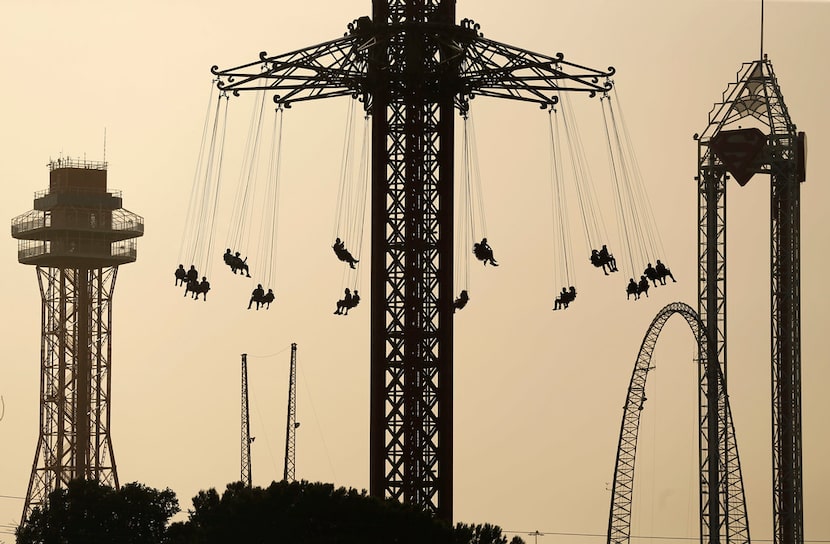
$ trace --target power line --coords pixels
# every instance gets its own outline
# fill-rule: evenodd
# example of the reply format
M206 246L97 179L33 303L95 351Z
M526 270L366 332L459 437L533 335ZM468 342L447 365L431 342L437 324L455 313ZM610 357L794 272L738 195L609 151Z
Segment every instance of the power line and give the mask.
M536 530L532 531L506 530L502 529L502 533L536 536L562 536L585 537L606 538L608 534L602 533L563 532L559 531L540 531ZM630 539L664 540L698 541L700 537L686 536L670 536L648 535L631 535ZM830 539L806 539L802 542L818 544L830 543ZM773 539L763 539L753 538L753 542L773 542Z

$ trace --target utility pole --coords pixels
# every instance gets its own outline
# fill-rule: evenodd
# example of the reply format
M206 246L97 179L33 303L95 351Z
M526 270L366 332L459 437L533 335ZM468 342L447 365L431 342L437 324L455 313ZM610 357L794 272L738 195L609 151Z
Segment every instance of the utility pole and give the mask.
M591 95L608 90L613 69L597 70L565 61L563 54L545 55L486 39L475 22L466 18L456 24L456 0L373 0L371 17L363 16L348 25L346 36L274 57L263 52L256 61L229 69L212 68L220 88L230 93L262 90L272 93L274 102L286 108L297 102L341 96L358 98L372 117L372 219L370 349L370 494L416 505L451 523L453 498L453 280L454 108L464 113L475 95L524 101L549 109L563 92L581 92Z

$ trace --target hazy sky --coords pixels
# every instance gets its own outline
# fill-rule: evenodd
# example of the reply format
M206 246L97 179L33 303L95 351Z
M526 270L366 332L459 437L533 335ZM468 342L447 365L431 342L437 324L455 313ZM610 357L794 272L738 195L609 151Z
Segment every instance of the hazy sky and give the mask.
M0 21L0 63L6 74L1 93L0 174L5 190L0 216L8 219L32 209L33 192L48 188L48 161L61 155L101 160L105 128L110 188L123 190L124 207L146 218L137 262L120 268L114 298L111 430L120 481L174 489L186 510L197 491L239 479L240 353L249 353L254 482L259 486L281 477L289 344L299 343L297 478L368 488L369 362L369 306L365 303L346 318L332 315L344 270L331 251L347 98L297 105L285 115L276 302L267 313L244 310L252 285L224 270L217 252L208 302L192 302L173 283L214 64L227 67L341 36L351 20L371 12L369 0L279 3L256 0L107 2L100 0L5 3ZM652 291L648 301L625 302L622 279L606 279L586 262L576 272L580 298L565 312L552 312L554 251L550 225L547 116L534 105L479 99L474 104L489 238L501 267L472 266L471 302L455 321L455 520L499 523L506 531L605 534L622 405L638 348L651 319L667 302L684 301L695 307L697 246L696 145L691 136L707 127L707 114L743 64L759 57L759 4L748 1L585 0L581 2L458 0L458 18L475 18L487 37L597 68L615 66L617 86L676 283ZM802 318L805 536L809 540L830 540L830 484L827 387L830 372L819 348L827 317L827 176L830 171L825 59L829 46L830 2L768 2L765 42L792 117L809 138L808 179L802 190ZM730 394L754 541L772 538L769 319L769 181L760 175L743 188L729 186L729 366ZM672 318L658 344L641 427L632 534L697 538L697 377L691 336L680 318ZM34 269L17 263L15 239L0 238L2 276L6 291L0 383L6 414L0 425L0 542L12 542L11 528L19 521L37 439L41 304ZM243 128L229 136L225 189L216 236L223 245L251 101L232 100L230 116ZM609 198L598 101L575 97L597 187ZM601 542L604 538L547 535L538 541ZM581 242L574 208L574 243L579 257ZM368 266L361 279L368 302Z

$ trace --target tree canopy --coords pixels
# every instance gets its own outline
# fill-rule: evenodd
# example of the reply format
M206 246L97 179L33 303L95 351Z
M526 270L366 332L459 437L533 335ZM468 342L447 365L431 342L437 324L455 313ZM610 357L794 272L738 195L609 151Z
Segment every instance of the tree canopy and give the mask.
M458 524L454 527L416 508L393 501L370 497L366 492L325 483L275 481L266 488L249 487L241 482L229 483L221 495L213 488L199 492L194 498L186 520L167 524L180 509L175 494L169 489L159 491L134 482L116 490L94 481L72 481L67 487L50 493L45 507L35 509L17 532L17 544L223 544L241 542L248 544L509 544L499 527L491 524L477 525ZM510 544L523 544L522 538L514 537Z
M240 482L229 484L221 497L215 489L200 492L194 499L188 521L172 524L168 532L172 544L222 544L233 541L251 543L349 543L454 544L452 528L424 512L395 502L376 499L354 489L338 488L328 483L290 482L274 482L266 488L248 487Z
M67 487L50 492L45 508L36 507L25 522L16 532L18 544L96 544L101 543L148 544L165 543L168 520L180 510L174 491L167 489L161 491L136 483L127 484L117 490L96 481L76 480L68 483Z

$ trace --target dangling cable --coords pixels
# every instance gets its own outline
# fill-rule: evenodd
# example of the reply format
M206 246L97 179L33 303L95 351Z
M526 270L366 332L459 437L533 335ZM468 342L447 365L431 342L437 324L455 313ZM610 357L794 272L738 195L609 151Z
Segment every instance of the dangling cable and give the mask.
M602 215L599 210L598 201L595 188L576 119L567 94L560 94L560 100L562 115L562 121L565 131L565 143L567 147L572 176L575 183L577 199L588 251L598 248L602 245L609 243L609 239Z
M627 215L624 197L624 192L621 187L621 180L622 174L619 170L612 140L612 129L604 104L608 99L607 95L603 95L600 100L603 105L602 112L608 152L608 156L609 168L611 172L611 179L614 186L615 207L619 231L622 232L623 248L627 258L626 272L633 278L637 269L634 264L634 259L632 251L631 240L633 236L629 223L626 219Z
M223 117L222 128L219 150L216 166L216 179L212 202L209 206L211 209L207 212L210 217L209 224L205 226L208 233L208 241L199 262L204 263L204 276L209 277L212 269L212 260L208 257L213 254L213 246L214 240L216 215L218 206L217 206L220 193L222 174L222 170L227 122L228 108L228 102L227 95L225 95L225 108Z
M250 211L257 194L257 181L258 177L260 144L263 122L265 114L265 91L257 91L252 109L243 155L236 195L234 201L233 210L228 232L228 247L234 252L244 253L249 249L252 224Z
M196 166L193 177L187 213L185 219L185 233L181 239L179 251L179 262L195 263L196 239L197 230L193 228L197 221L200 208L198 204L205 189L206 180L203 171L207 161L205 156L209 133L213 130L218 119L221 100L221 96L216 102L214 118L211 126L211 107L214 101L215 81L211 81L210 92L205 117Z
M556 272L554 276L555 292L559 292L559 288L567 288L572 285L572 248L570 238L570 231L567 213L567 200L564 185L564 177L562 173L562 163L557 145L560 138L558 127L559 123L553 118L556 113L555 107L549 110L550 175L552 226L552 236L554 243L554 254L562 255L562 259L555 259Z
M206 121L197 167L186 222L186 231L190 229L190 235L185 235L180 253L180 261L190 262L197 271L201 269L203 276L208 276L210 271L210 262L207 256L213 241L213 233L216 215L216 207L220 190L221 164L227 120L228 101L226 93L219 93L212 123ZM225 99L224 115L222 115L222 98ZM208 146L204 145L209 132L210 136ZM185 250L188 245L190 250Z
M469 130L469 113L463 113L462 154L460 165L460 183L457 184L456 197L457 216L455 238L455 267L454 280L455 292L459 293L465 290L469 292L470 285L469 264L469 256L471 252L471 241L473 237L473 222L470 203L472 198Z
M364 117L363 132L360 160L355 187L355 204L356 210L352 230L354 234L355 246L354 253L358 262L354 270L352 286L357 290L360 274L360 260L361 262L366 218L366 210L370 180L371 132L370 117L367 113Z
M338 190L336 219L333 233L334 241L333 249L337 259L349 265L343 268L341 283L341 289L345 297L338 301L336 314L347 315L349 309L354 308L359 302L360 263L363 245L363 237L366 218L366 205L370 174L370 126L368 113L364 117L362 143L359 158L355 150L356 134L356 101L350 101L347 115L341 163L340 181Z
M352 217L354 211L353 194L353 146L355 135L354 121L356 108L354 100L349 100L349 105L347 110L340 169L340 178L338 187L336 215L331 239L339 238L346 244L352 242L351 238L354 221Z
M630 135L616 87L615 85L612 89L613 98L617 105L619 122L622 135L622 148L625 155L629 157L628 165L630 165L632 182L637 202L641 211L642 221L646 231L645 241L647 249L647 261L665 255L661 234L655 219L650 199L646 190L641 171L631 136Z
M479 164L477 149L477 141L474 120L472 114L472 110L468 112L469 124L469 129L467 132L469 153L468 154L468 167L470 175L470 185L472 193L470 203L475 205L471 210L471 218L473 222L471 229L474 239L486 238L488 232L485 213L483 189Z
M276 285L276 271L278 246L277 241L279 210L283 124L283 111L281 107L276 109L272 131L271 151L269 158L267 182L265 194L262 202L260 244L257 260L264 267L263 282L268 289Z

